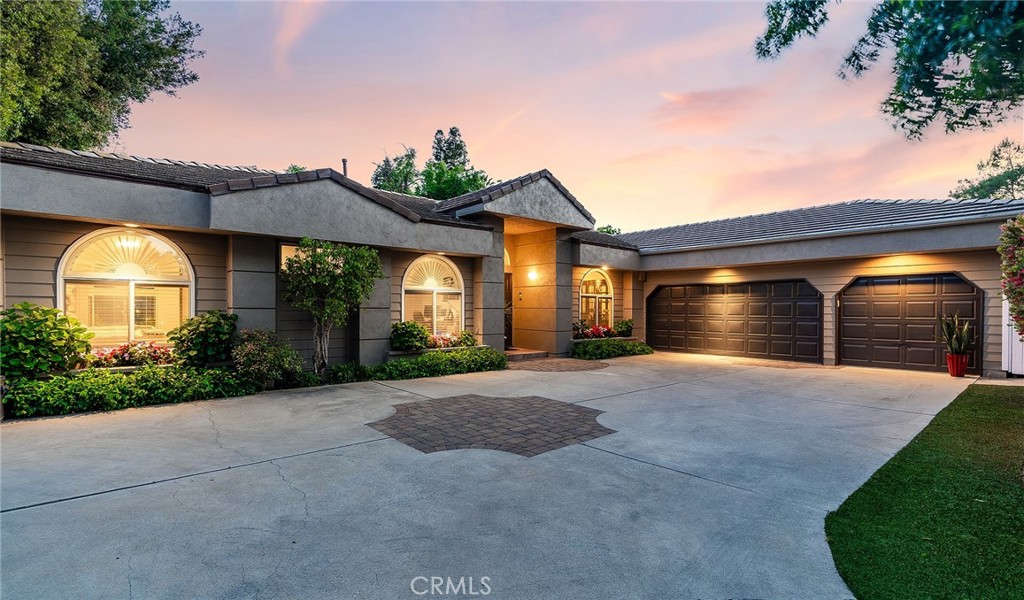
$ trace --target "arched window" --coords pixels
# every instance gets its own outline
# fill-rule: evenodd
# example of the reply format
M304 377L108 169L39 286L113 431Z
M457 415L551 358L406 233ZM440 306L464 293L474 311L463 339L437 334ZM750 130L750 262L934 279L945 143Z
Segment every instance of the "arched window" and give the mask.
M592 269L585 274L581 282L579 291L580 319L590 326L600 325L608 328L612 328L613 310L613 291L611 281L605 272L599 269Z
M403 321L411 320L423 325L433 334L438 335L456 333L464 328L463 321L464 306L462 278L456 266L448 260L440 256L428 255L417 259L407 268L403 281Z
M95 334L92 343L94 347L103 347L138 341L167 342L166 334L192 315L193 272L183 252L174 244L160 235L143 230L111 227L94 232L75 242L64 255L58 268L58 306Z

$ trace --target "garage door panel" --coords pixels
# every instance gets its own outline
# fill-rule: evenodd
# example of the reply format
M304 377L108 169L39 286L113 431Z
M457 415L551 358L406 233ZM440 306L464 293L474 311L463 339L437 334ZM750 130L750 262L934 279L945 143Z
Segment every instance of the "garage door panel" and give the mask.
M817 302L811 302L803 300L796 303L796 316L805 318L818 319L821 315L821 304Z
M944 363L944 356L940 356L938 349L933 347L906 347L905 360L907 364L919 367L930 367L934 365Z
M877 344L870 349L870 359L876 363L891 365L899 365L903 363L901 350L900 346L888 346Z
M869 302L848 300L844 299L842 306L844 315L848 317L868 317L869 306Z
M941 291L942 295L959 295L972 296L976 293L972 285L956 276L943 276L941 279Z
M975 312L976 306L974 302L957 300L955 301L946 301L942 302L942 307L944 315L958 315L963 319L974 319L976 316Z
M652 306L660 306L664 299L674 298L668 316L664 308L651 311L651 331L685 328L685 337L654 335L656 349L818 362L822 359L822 297L813 286L803 281L782 281L747 284L720 284L675 286L659 289L651 299ZM685 323L679 323L673 315L686 315Z
M936 341L938 332L936 325L930 323L926 325L924 324L912 324L908 323L905 327L904 332L906 342L914 342L931 343Z
M926 319L935 320L939 315L939 311L938 302L931 300L927 301L911 300L906 301L906 317L909 319Z
M956 274L948 274L918 275L895 277L866 277L858 279L839 296L838 358L840 363L847 364L922 370L945 370L945 348L939 337L938 316L957 314L969 321L975 334L979 334L981 292ZM980 355L980 345L976 345L968 370L976 373Z
M901 318L901 303L897 301L876 301L871 306L870 316L876 318Z
M818 322L797 322L795 326L796 330L795 335L802 338L819 338L822 334L822 328Z
M869 328L869 339L872 339L887 342L900 342L902 333L902 327L901 323L882 323L874 322Z
M922 295L927 296L934 296L938 294L938 283L935 277L931 276L925 277L907 277L904 292L908 296Z
M768 317L768 304L769 303L757 300L753 300L747 304L747 314L752 317Z

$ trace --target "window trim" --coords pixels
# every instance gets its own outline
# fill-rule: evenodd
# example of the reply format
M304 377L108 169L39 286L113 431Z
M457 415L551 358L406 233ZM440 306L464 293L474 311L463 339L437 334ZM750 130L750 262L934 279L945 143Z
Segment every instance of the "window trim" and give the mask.
M95 230L80 237L66 248L58 263L56 273L56 289L57 308L62 311L66 310L65 302L66 282L101 283L105 282L128 283L128 343L135 341L135 284L175 287L188 287L187 315L188 319L196 315L196 278L195 271L188 256L180 246L165 236L148 229L121 227L107 227ZM65 275L69 260L82 247L87 245L96 238L117 232L123 232L151 236L166 244L181 256L187 271L188 281L163 280L140 278L120 278L108 276L95 276Z
M406 314L406 296L407 290L417 293L430 292L433 312L431 323L431 335L442 335L437 333L437 293L446 294L458 293L460 300L459 322L458 331L465 330L465 284L460 270L454 262L443 256L435 254L426 254L418 257L409 263L402 275L400 299L400 317L403 322L408 320ZM448 265L454 271L458 288L439 287L431 288L407 285L407 280L414 266L429 260L438 260Z
M583 298L593 298L595 301L595 310L599 310L599 299L609 299L609 322L607 326L610 328L614 325L614 288L613 283L609 275L604 269L598 268L593 268L586 271L581 278L578 287L578 318L583 321ZM608 286L608 294L584 294L583 289L583 285L589 275L595 272L599 274L604 278ZM598 325L600 323L592 323L591 327Z

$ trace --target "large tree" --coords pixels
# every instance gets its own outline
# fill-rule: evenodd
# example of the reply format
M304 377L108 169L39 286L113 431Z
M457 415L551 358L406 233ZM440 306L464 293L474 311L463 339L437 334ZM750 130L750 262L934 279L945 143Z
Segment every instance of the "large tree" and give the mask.
M375 169L371 176L371 184L374 188L406 194L414 194L420 178L420 174L416 164L416 149L406 147L404 153L393 157L387 156L379 163L375 163Z
M910 138L919 138L932 122L941 121L948 132L969 128L987 128L1008 118L1024 103L1024 3L1014 0L981 2L909 0L886 0L875 6L867 22L867 30L845 58L839 73L842 78L864 74L890 47L894 52L892 68L894 83L889 95L882 103L882 110L894 119L894 125ZM767 29L756 42L755 50L760 59L774 58L802 36L815 36L828 19L831 0L775 0L766 7Z
M172 94L199 79L188 65L204 53L193 46L202 28L174 13L168 13L169 0L104 0L48 1L6 0L0 4L0 76L4 82L0 90L0 138L75 149L88 149L106 145L113 135L127 127L133 103L146 102L154 92Z
M1024 146L1008 138L1004 138L992 149L988 158L979 162L977 166L979 177L974 179L961 179L956 189L950 192L952 198L1024 199Z
M416 149L406 147L404 153L393 157L387 156L379 163L375 163L375 169L371 177L372 186L378 189L423 196L437 200L443 200L481 189L491 184L491 180L484 171L475 168L470 164L467 147L458 127L451 127L446 135L443 130L437 130L434 137L431 156L421 172L416 165Z

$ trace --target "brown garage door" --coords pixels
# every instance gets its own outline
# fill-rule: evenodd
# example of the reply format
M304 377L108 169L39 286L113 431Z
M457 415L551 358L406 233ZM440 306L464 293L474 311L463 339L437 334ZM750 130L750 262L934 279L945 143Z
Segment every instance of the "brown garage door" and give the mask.
M945 348L939 337L938 316L958 314L969 321L977 334L982 294L979 290L955 274L939 274L918 276L868 277L856 279L839 297L839 360L842 364L933 371L945 370ZM979 361L977 345L969 364L969 371L977 372Z
M662 350L813 362L822 362L822 297L816 288L804 281L774 281L768 282L721 285L687 285L662 287L653 294L649 302L649 340L654 348Z

